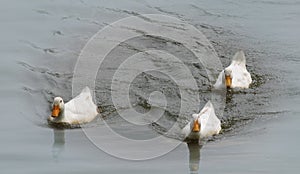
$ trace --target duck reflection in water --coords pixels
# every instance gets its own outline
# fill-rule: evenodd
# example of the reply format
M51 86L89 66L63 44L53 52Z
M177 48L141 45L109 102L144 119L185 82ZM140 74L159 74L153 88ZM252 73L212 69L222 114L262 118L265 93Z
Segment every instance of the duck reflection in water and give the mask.
M202 147L203 146L199 144L198 141L190 141L192 142L187 142L187 144L189 152L189 170L191 174L198 174L200 162L200 150Z
M53 129L54 140L52 148L52 154L55 161L58 161L58 159L63 151L64 151L65 139L65 134L64 130Z

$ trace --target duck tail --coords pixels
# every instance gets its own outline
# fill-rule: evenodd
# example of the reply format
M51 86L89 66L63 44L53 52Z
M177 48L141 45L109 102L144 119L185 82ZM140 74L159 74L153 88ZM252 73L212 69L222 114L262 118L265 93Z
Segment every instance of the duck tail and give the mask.
M81 93L91 93L91 91L89 87L87 85L86 87L82 89Z
M233 61L239 62L240 63L244 63L242 64L246 65L246 60L244 52L241 50L237 52L236 52L232 60Z
M204 108L209 108L207 107L212 108L213 108L213 105L210 100L205 104Z

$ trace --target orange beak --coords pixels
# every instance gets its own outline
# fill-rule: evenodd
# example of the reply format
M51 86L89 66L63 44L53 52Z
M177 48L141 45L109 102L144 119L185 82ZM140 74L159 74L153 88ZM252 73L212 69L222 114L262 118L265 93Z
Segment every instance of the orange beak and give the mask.
M227 88L230 88L232 83L232 77L231 79L230 75L225 75L225 84Z
M195 132L199 132L200 130L200 124L198 123L198 119L194 121L193 127L192 131Z
M52 117L58 117L60 112L60 109L58 105L54 105L52 111Z

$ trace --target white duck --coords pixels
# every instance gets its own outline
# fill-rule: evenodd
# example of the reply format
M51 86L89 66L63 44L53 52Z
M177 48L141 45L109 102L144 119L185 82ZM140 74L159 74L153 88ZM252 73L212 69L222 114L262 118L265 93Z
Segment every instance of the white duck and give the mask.
M98 115L97 107L94 103L92 99L91 90L87 87L85 87L78 96L77 96L65 104L64 103L63 99L60 97L55 97L52 106L52 112L51 116L48 117L48 123L52 125L77 125L90 122L91 121Z
M221 129L221 122L215 114L213 105L209 100L199 114L194 114L192 115L193 119L184 127L182 131L186 138L189 139L196 140L214 135L219 134L219 133Z
M232 88L249 88L249 86L252 82L251 74L247 71L246 66L246 59L243 51L238 51L234 56L230 65L226 68L220 73L216 82L214 86L215 89Z

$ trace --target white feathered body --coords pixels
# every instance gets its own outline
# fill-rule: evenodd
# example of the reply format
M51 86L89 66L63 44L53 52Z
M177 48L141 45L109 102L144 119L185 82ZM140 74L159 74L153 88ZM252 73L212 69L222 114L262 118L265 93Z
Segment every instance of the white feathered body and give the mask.
M90 89L87 87L85 88L84 88L80 94L68 102L64 105L64 109L62 112L61 116L57 117L54 118L50 116L48 119L49 122L56 123L62 123L71 124L73 125L87 123L93 120L98 114L97 107L93 101Z
M226 68L225 67L225 71L231 72L232 81L231 88L249 88L249 86L252 82L252 79L250 73L247 71L246 66L246 59L243 51L240 51L236 53L230 65ZM225 88L225 78L224 69L219 75L214 87L218 89L223 88Z
M183 134L184 132L186 138L191 139L199 139L215 135L220 133L221 127L221 122L215 114L215 112L212 103L209 101L204 107L199 114L193 114L193 118L183 129ZM200 122L201 127L199 132L193 132L192 129L192 125L194 124L194 120L197 119L198 119L199 124Z

